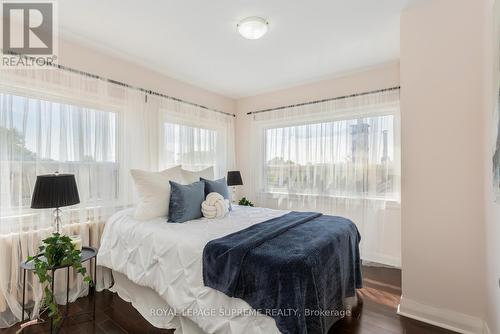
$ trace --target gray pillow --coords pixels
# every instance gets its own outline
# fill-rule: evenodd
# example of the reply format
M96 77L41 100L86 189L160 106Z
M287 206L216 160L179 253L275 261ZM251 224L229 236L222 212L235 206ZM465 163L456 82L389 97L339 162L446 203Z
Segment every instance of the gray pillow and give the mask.
M229 210L233 209L232 208L231 206L229 192L226 180L226 178L224 177L220 179L216 180L208 180L200 177L200 180L204 182L205 188L204 186L205 192L205 198L209 193L214 192L216 192L223 196L225 200L226 199L229 200Z
M204 191L204 182L200 181L195 182L188 185L183 185L170 180L171 191L169 207L169 213L168 222L177 223L182 223L190 220L202 218L201 205L205 198Z

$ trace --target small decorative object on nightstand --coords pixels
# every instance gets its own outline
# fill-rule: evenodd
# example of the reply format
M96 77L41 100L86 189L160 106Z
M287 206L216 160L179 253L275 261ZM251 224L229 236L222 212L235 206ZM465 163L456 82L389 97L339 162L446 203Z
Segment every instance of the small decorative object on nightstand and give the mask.
M241 185L243 185L242 178L240 172L241 171L228 171L227 176L227 185L232 187L232 202L235 203L236 199L236 186Z
M244 197L237 203L242 206L247 206L254 207L254 204L245 197Z
M60 174L56 172L55 174L41 175L37 176L32 198L31 208L36 209L41 209L54 208L54 229L55 233L60 233L60 228L61 220L60 216L61 210L58 208L73 205L80 203L78 191L74 175L70 174Z

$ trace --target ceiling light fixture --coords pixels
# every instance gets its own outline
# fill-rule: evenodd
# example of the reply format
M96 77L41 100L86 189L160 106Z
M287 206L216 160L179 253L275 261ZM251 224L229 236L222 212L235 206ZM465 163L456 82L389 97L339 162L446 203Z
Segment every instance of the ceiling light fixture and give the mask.
M240 21L237 26L238 31L244 38L253 40L258 39L265 35L268 31L269 23L263 18L255 16L251 17L248 17Z

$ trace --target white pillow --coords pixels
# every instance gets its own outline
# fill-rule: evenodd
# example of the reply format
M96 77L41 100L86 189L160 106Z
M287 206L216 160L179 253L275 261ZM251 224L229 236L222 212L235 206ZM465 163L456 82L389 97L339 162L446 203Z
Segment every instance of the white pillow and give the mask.
M182 169L181 171L184 179L188 184L198 181L200 181L200 177L210 180L214 180L214 171L213 167L208 167L208 168L198 171L190 171Z
M169 181L171 180L180 183L185 183L182 175L180 166L176 166L169 169L164 170L160 172L151 172L134 169L130 170L138 195L139 201L134 214L134 218L138 220L146 220L155 218L168 216L170 196L171 191Z

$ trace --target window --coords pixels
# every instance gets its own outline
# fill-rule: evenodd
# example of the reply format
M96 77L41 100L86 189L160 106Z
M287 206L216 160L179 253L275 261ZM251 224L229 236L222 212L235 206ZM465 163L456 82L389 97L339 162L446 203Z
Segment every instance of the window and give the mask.
M30 208L31 194L37 175L57 172L75 174L82 202L96 202L103 203L116 200L118 195L117 133L117 118L115 113L87 108L73 105L7 94L0 94L0 162L1 166L0 197L3 215L8 214L8 209Z
M341 197L381 197L399 199L399 186L395 178L397 162L395 146L394 115L385 115L352 119L327 121L318 123L268 128L264 130L265 150L264 179L264 192Z
M211 166L215 167L217 160L217 145L218 135L217 131L210 129L189 126L175 123L164 123L163 154L163 164L167 166L182 165L184 169L193 170L200 170Z

